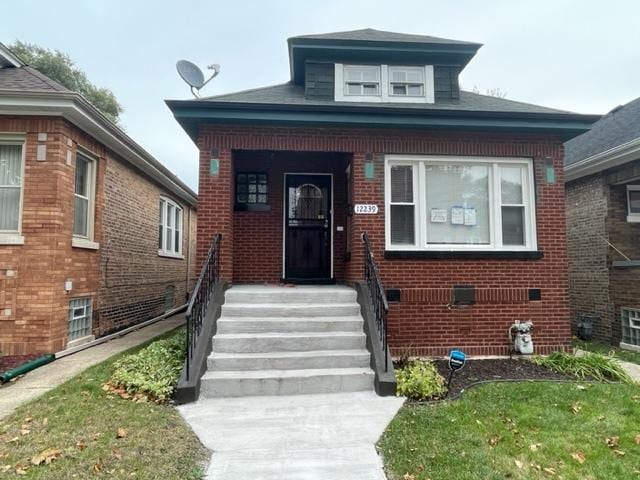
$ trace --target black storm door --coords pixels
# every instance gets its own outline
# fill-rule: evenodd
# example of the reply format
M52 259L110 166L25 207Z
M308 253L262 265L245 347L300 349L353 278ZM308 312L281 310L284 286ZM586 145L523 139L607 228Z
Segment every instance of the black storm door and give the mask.
M294 282L321 282L331 280L331 208L332 202L331 175L309 175L287 174L285 185L285 279Z

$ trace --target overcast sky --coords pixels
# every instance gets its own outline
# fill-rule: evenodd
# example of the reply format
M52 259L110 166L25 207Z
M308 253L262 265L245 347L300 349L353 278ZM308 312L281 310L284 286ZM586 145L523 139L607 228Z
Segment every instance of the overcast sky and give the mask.
M465 90L499 88L511 99L584 113L603 113L640 95L640 1L537 0L533 1L409 0L375 1L323 0L317 3L304 0L236 0L212 1L120 0L90 1L0 0L2 23L0 42L8 44L18 39L66 52L96 85L111 88L124 108L121 122L128 133L193 188L197 188L197 149L173 118L163 99L189 99L191 94L174 69L177 59L188 58L203 67L214 62L222 65L222 73L202 90L205 96L285 82L289 79L286 39L290 36L367 28L431 35L485 44L463 72L460 80Z

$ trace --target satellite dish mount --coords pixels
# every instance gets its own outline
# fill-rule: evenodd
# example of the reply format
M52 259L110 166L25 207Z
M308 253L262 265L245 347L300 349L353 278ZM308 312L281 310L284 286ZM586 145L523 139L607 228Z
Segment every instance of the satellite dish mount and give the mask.
M192 93L195 98L200 98L199 91L208 83L220 73L220 65L214 64L207 66L207 70L213 70L214 73L205 81L204 75L200 68L192 62L185 60L179 60L176 64L176 68L180 76L190 87Z

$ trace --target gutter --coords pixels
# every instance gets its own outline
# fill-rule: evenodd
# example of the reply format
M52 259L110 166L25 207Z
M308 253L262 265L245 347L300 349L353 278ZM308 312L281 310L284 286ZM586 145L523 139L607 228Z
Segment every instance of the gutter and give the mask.
M573 180L624 164L640 158L640 137L586 158L564 167L565 175L565 182Z
M196 207L197 195L191 189L103 114L79 94L74 92L59 92L0 90L0 114L9 115L54 116L61 116L101 142L108 148L149 176L193 207Z

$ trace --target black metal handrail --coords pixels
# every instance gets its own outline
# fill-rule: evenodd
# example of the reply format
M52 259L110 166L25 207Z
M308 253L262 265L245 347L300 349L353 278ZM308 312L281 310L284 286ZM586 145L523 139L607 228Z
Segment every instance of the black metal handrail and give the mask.
M186 315L187 337L187 347L185 369L186 379L189 380L191 363L202 328L213 290L220 277L220 246L222 237L221 233L214 236L204 263L190 299L187 309Z
M388 371L387 338L387 321L388 305L384 288L380 276L378 267L375 262L368 235L365 231L362 235L364 247L364 277L370 293L378 333L384 358L384 364L385 372Z

